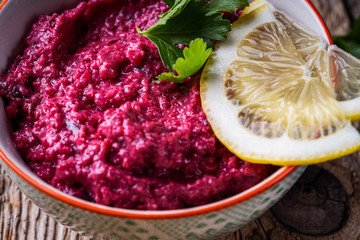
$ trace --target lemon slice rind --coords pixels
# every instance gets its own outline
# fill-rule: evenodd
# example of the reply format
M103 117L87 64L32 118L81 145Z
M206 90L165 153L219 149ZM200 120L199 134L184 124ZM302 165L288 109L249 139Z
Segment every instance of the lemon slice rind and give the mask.
M336 82L336 89L338 101L340 105L343 109L345 113L346 117L352 121L356 121L360 120L360 64L360 60L335 45L331 45L328 49L329 55L335 58L333 64L336 66L334 71L342 71L338 74L334 73L333 72L334 76L340 75L340 80L333 79L332 81Z
M216 136L228 149L239 157L250 162L264 164L269 163L279 165L293 165L312 164L340 157L351 153L360 149L360 137L356 129L351 126L350 121L344 128L333 134L323 138L313 140L301 141L290 139L286 134L279 138L271 139L255 135L249 134L248 130L240 125L237 116L238 113L226 97L225 91L217 91L217 89L222 89L223 85L222 81L217 81L205 67L201 80L201 97L204 111L206 112L210 123ZM223 61L220 57L215 60L211 59L210 61ZM211 105L211 108L206 107Z
M355 99L344 101L339 101L339 103L341 107L344 111L346 115L346 118L353 122L358 121L360 120L360 98L355 98Z
M360 136L356 129L352 127L350 121L346 121L346 125L334 133L327 136L316 139L308 140L297 140L289 138L286 133L277 138L268 138L250 133L248 129L239 124L238 113L237 109L227 98L224 88L224 78L227 69L230 64L236 57L239 40L243 38L254 29L260 25L265 23L277 21L273 13L273 8L266 3L262 4L257 3L257 8L252 7L251 11L246 9L240 19L233 24L232 31L228 34L228 38L216 45L216 49L205 66L200 81L200 89L202 105L215 134L218 138L229 150L242 159L255 163L283 165L295 165L312 164L340 157L351 153L360 149ZM242 27L237 27L240 23ZM258 1L262 3L265 1Z
M265 0L257 0L250 3L249 6L242 10L241 17L245 17L243 16L247 15L253 11L258 9L264 5L269 5L266 7L268 7L273 11L275 11L275 8Z

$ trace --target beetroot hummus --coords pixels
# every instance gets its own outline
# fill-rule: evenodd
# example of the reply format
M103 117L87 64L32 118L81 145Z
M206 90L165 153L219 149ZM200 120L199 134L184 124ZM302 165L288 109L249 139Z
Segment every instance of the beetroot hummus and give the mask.
M6 74L0 77L0 92L4 99L8 117L15 123L13 137L17 148L31 169L42 179L65 193L101 204L117 207L135 209L176 209L206 204L238 193L252 186L267 177L273 170L271 166L250 164L241 160L228 151L215 137L201 107L198 82L196 78L188 80L183 84L164 82L154 82L155 77L165 71L154 44L136 32L136 28L146 29L156 23L159 14L167 10L167 6L160 0L117 1L105 0L92 0L78 4L76 8L50 16L42 16L35 22L26 38L23 54L17 57Z

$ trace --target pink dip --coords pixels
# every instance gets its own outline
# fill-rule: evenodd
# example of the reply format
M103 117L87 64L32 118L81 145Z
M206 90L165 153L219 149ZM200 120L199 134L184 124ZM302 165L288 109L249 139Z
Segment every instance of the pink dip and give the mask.
M25 41L25 49L22 55L17 57L7 73L0 77L0 92L5 99L7 116L15 123L13 134L16 146L29 166L39 177L65 193L102 204L116 207L136 209L176 209L206 204L241 192L266 178L275 169L271 166L250 164L241 160L228 151L215 137L201 107L199 95L198 79L192 79L183 84L164 82L154 82L154 78L165 70L159 57L156 46L136 32L136 28L146 29L154 24L158 19L157 15L167 10L167 6L159 0L120 1L91 0L59 15L41 16L33 26Z

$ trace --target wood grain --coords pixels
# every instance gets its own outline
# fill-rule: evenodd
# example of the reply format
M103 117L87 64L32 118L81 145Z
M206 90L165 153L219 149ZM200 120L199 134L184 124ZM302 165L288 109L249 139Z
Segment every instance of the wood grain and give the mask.
M56 222L41 211L38 207L33 204L19 191L17 187L4 172L1 168L0 173L0 239L3 240L60 240L81 240L88 240L91 238L82 237L74 232L69 230Z
M258 220L267 234L268 239L300 239L309 240L348 239L360 239L360 229L358 228L360 199L359 198L360 191L359 186L360 167L359 162L359 154L354 154L354 155L330 162L318 165L327 170L339 179L350 198L350 211L349 218L344 226L336 232L321 236L301 234L285 227L284 225L280 223L271 211L269 211ZM310 212L315 215L320 212ZM281 202L277 203L281 205ZM331 218L333 216L327 216Z
M350 211L346 224L336 231L324 236L313 236L299 233L280 223L277 217L270 211L266 212L262 217L243 227L239 231L219 239L220 240L232 240L247 239L251 240L272 239L337 239L360 239L360 229L358 225L360 221L360 158L358 153L344 158L319 165L318 166L325 169L336 177L340 182L349 198L349 205ZM65 228L46 215L37 207L30 202L17 188L0 168L0 238L3 240L50 240L54 239L59 240L90 240L91 238L85 237ZM352 17L347 16L345 6L341 0L312 0L312 1L324 18L332 34L337 35L345 34L348 30L351 24ZM347 0L354 18L360 14L360 4L359 0Z
M348 16L346 11L345 6L341 0L311 0L311 1L318 10L319 12L323 17L332 35L342 35L348 32L349 28L350 28L351 22L349 16Z
M360 16L360 1L358 0L346 0L346 1L348 8L352 15L352 18L355 19Z
M349 202L349 196L338 179L335 176L324 169L317 166L309 166L301 178L281 201L272 208L272 212L275 216L282 224L296 232L306 235L319 236L317 235L326 236L341 229L348 220L350 211Z

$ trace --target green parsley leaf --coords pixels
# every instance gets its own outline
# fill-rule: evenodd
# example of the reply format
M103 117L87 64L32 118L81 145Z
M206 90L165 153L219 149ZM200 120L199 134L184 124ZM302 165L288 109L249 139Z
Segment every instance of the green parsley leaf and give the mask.
M248 6L249 5L247 0L226 0L228 1L220 0L211 0L209 4L210 9L208 14L211 14L222 11L231 12L235 12L236 8L244 8Z
M182 49L179 48L174 45L170 42L164 40L157 36L147 36L158 48L160 56L163 62L164 66L168 67L171 71L175 71L173 67L174 63L178 58L183 57Z
M155 43L158 48L160 56L164 65L171 71L175 70L174 64L177 62L177 59L182 58L184 54L177 44L189 45L194 39L201 38L206 44L208 48L213 47L211 40L222 40L226 38L225 34L231 30L231 25L229 21L222 18L223 14L220 11L234 11L238 8L241 8L248 5L247 0L213 0L209 2L202 0L163 0L170 8L166 13L159 15L160 19L157 23L145 31L137 29L138 33L148 38Z
M348 34L344 36L337 36L333 37L333 40L336 45L354 56L358 58L360 58L360 17L354 21L352 28Z
M211 39L216 40L222 40L226 38L225 33L231 30L231 26L228 20L224 20L221 13L215 13L209 16L207 15L209 8L209 3L203 0L183 0L181 1L176 1L172 8L170 8L168 12L162 15L162 17L156 24L140 34L147 37L155 43L159 50L160 56L165 66L174 71L173 65L175 64L177 58L182 57L177 50L175 52L176 44L183 44L188 45L193 40L197 38L203 38L206 42L210 42Z
M183 50L184 58L178 58L174 64L174 68L178 74L177 76L172 73L164 73L156 77L160 80L164 80L173 82L180 83L185 79L191 76L197 72L204 64L211 54L213 49L207 48L207 44L200 38L197 39L190 42L189 46Z

